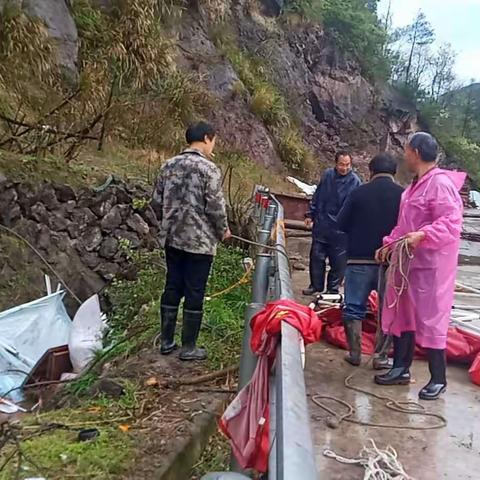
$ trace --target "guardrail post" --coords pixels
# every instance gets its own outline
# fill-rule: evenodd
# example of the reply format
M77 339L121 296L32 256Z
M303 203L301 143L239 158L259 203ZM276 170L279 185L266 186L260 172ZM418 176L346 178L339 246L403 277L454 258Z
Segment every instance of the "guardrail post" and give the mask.
M250 323L254 315L264 308L264 304L258 303L252 303L246 306L244 331L239 371L239 375L238 390L241 390L250 380L256 367L257 362L257 358L250 349L251 331Z
M271 230L264 229L262 228L263 229L259 229L257 233L257 241L258 243L263 245L267 244L268 240L269 239L271 234Z
M307 402L302 364L301 338L296 330L287 323L282 322L281 340L277 352L277 364L269 379L270 403L270 425L269 480L292 480L298 478L304 480L316 480L317 476L310 429ZM246 307L242 352L240 360L239 389L243 388L249 381L256 367L257 359L250 349L251 332L250 321L266 302L268 298L282 299L293 298L288 257L285 242L285 231L281 228L276 228L273 241L275 252L265 252L265 247L258 250L252 282L252 303ZM257 240L263 245L271 244L272 229L276 221L283 222L283 208L276 198L263 187L258 187L255 192L256 215L260 225ZM242 475L243 471L232 454L230 469L237 473L218 472L206 475L202 480L229 480L249 478ZM275 267L275 273L271 273L271 266Z
M264 304L260 303L252 303L246 306L244 332L241 352L239 372L238 391L240 391L250 380L255 370L257 363L257 358L251 350L250 344L251 336L251 331L250 322L254 315L264 308ZM233 454L231 456L230 471L242 473L243 470L236 460Z
M271 233L275 220L276 212L276 206L272 204L268 206L265 217L264 216L263 229L269 232L270 237Z
M254 272L252 286L252 303L257 303L264 304L266 301L268 288L269 272L270 267L271 263L271 255L268 253L259 253L256 257L255 271Z
M223 472L213 472L205 475L200 479L203 480L249 480L250 478L239 473Z

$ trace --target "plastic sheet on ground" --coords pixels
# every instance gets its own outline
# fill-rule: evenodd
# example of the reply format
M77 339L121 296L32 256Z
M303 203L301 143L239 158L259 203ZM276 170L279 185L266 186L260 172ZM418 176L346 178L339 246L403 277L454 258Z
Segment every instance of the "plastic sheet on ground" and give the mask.
M448 331L446 352L448 361L453 362L470 365L469 372L471 381L480 386L480 336L467 332L451 324ZM342 322L341 310L336 307L332 307L321 313L320 317L323 325L322 338L331 344L343 349L347 349L347 343ZM370 296L370 309L375 313L368 315L363 323L362 332L362 353L366 355L372 355L375 348L375 338L377 326L376 316L377 306L376 294ZM424 358L424 353L422 348L417 346L415 353L417 357Z
M72 323L65 309L63 302L64 292L60 291L25 304L10 309L0 313L0 396L4 396L11 391L8 397L14 401L19 401L23 398L19 389L28 374L46 351L51 348L67 344Z

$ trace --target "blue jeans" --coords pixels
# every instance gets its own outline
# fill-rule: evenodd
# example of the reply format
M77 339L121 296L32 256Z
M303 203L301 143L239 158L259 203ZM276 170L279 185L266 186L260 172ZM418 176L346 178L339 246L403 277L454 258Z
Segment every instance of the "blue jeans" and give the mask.
M348 321L351 320L364 320L367 312L368 298L372 290L377 290L378 286L379 266L377 265L365 264L367 265L348 265L346 270L345 279L345 303L343 311L343 319Z

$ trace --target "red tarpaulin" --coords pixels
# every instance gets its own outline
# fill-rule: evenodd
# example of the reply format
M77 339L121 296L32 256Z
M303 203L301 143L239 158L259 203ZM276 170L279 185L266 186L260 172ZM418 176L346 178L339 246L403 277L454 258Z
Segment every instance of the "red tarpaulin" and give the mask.
M450 326L447 339L447 359L451 361L471 365L469 371L471 381L480 386L480 336L460 330L455 326ZM343 349L347 349L347 343L341 317L341 311L338 307L333 307L324 311L320 316L323 326L322 338L331 344ZM376 292L372 292L369 301L370 310L374 313L368 315L366 320L363 322L362 345L362 353L368 355L373 355L375 346L375 337L377 325L376 317L377 307L377 297ZM416 356L420 357L424 356L422 349L417 346L416 351Z

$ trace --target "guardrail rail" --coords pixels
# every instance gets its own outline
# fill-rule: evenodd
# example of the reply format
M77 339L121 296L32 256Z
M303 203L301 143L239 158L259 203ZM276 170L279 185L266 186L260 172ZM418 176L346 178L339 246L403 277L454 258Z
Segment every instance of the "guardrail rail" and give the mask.
M303 341L298 331L283 321L281 329L281 337L277 350L275 366L270 378L269 394L270 412L270 447L268 480L317 480L306 393L302 361L302 353ZM256 358L250 349L250 320L267 302L284 298L289 300L294 297L290 273L290 267L286 247L283 206L267 188L258 186L254 193L256 218L258 223L257 242L262 245L269 245L269 249L257 247L252 283L252 302L247 306L245 316L245 326L240 365L239 390L248 383L256 367ZM209 474L203 480L230 480L248 478L233 459L231 469L234 473L229 472Z

